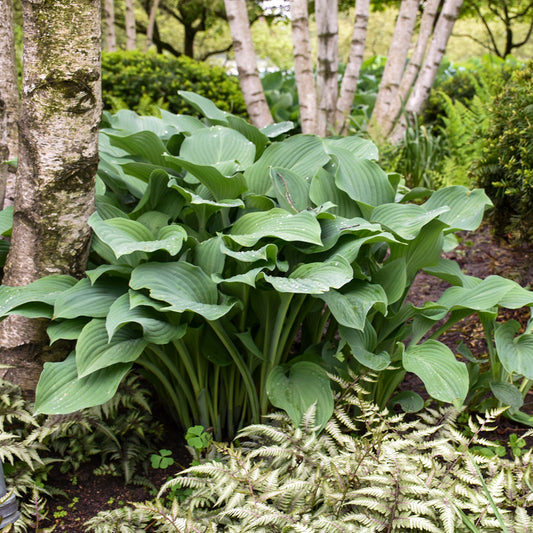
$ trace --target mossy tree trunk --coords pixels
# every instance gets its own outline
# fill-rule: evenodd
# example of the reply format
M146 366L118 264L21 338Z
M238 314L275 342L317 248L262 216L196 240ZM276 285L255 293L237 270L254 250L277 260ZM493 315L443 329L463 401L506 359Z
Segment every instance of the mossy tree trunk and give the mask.
M94 210L94 187L98 158L97 134L101 113L100 65L100 0L23 0L24 66L19 128L19 162L17 173L12 242L5 269L3 283L12 286L24 285L48 274L68 274L81 277L86 264L90 240L88 218ZM10 370L0 369L0 376L18 383L26 391L34 390L44 360L58 357L53 351L46 352L47 341L43 321L9 317L0 323L0 363L11 365Z

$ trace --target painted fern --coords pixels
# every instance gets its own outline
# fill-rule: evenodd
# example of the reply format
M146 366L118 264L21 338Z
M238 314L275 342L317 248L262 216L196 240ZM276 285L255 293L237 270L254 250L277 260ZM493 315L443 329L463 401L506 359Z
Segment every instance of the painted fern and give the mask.
M477 531L488 533L503 532L524 533L533 531L533 520L526 511L533 506L531 452L512 462L496 457L491 459L473 454L468 449L474 445L493 445L479 434L488 431L500 412L496 411L470 421L472 437L464 436L456 427L458 412L451 409L427 409L417 420L407 421L400 415L383 412L364 400L364 391L355 383L338 398L334 415L321 434L316 435L312 409L301 426L296 428L285 414L272 414L265 424L248 426L238 436L239 445L217 445L219 456L216 460L189 468L163 486L160 497L177 485L194 489L192 495L180 508L176 503L168 510L159 502L99 515L87 523L88 530L98 532L119 531L117 519L125 513L141 513L155 531L187 532L191 531L239 533L303 532L366 532L415 532L454 533Z

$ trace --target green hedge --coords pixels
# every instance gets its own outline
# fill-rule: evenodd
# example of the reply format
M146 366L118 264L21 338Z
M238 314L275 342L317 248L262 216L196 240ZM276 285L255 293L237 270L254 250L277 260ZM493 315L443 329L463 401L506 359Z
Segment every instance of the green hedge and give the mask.
M176 114L196 114L198 113L177 94L179 90L193 91L212 100L219 108L239 116L247 117L244 101L237 78L226 73L223 68L197 62L185 56L175 57L137 51L119 51L102 54L102 86L104 109L115 112L120 109L127 108L140 112L153 114L153 106L162 107Z
M478 185L485 188L494 205L491 215L491 221L498 234L518 234L523 239L531 242L533 238L533 81L533 61L524 68L516 70L511 78L494 100L492 105L490 123L485 141L481 158L474 168L473 173Z

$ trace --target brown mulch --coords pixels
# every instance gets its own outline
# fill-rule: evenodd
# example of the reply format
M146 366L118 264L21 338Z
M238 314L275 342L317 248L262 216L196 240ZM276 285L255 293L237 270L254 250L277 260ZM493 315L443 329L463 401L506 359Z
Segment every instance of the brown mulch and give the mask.
M130 485L124 486L122 478L94 476L93 469L100 463L92 462L82 466L75 476L61 474L56 467L49 476L48 484L66 492L68 497L55 496L49 500L48 526L56 524L55 532L70 532L85 531L82 524L102 510L110 510L128 502L147 500L153 498L143 486ZM445 256L457 261L465 273L483 278L495 274L510 278L524 286L533 285L533 247L510 243L492 235L488 226L484 225L477 232L461 234L462 241L460 247ZM164 471L149 468L146 476L158 489L167 478L189 464L191 458L185 449L182 434L172 426L167 426L165 438L160 447L170 449L177 464ZM441 339L453 349L459 340L463 340L476 357L486 352L481 325L475 318L468 318L458 324ZM420 272L414 284L409 299L419 306L429 300L436 301L448 285ZM525 325L529 317L529 310L505 311L503 319L515 318ZM508 421L503 423L498 432L504 438L513 432L519 434L525 430ZM411 376L409 388L420 390L420 384ZM530 408L533 415L533 395Z

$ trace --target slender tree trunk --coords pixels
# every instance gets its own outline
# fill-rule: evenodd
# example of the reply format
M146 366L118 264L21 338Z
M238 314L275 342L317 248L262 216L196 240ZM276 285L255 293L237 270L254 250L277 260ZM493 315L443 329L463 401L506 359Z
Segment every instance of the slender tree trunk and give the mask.
M318 44L317 55L317 88L318 106L317 135L326 136L328 132L334 129L336 121L336 115L338 87L338 0L315 0L315 11L316 15Z
M417 17L420 0L402 0L386 63L373 112L371 121L374 125L372 127L378 135L382 134L380 128L388 114L390 105L396 95L401 81L405 66Z
M117 48L116 44L115 23L114 0L104 0L104 15L106 31L106 48L108 52L114 52Z
M125 0L125 9L126 43L126 50L136 50L136 34L135 19L134 4L134 0Z
M312 59L309 32L309 21L307 0L291 0L291 19L293 43L293 49L295 72L298 94L300 113L301 126L303 134L312 134L316 133L317 123L317 99L315 85L313 63Z
M261 128L273 122L272 116L265 97L258 71L245 0L225 0L226 12L232 36L241 89L242 90L248 113L253 124Z
M154 0L150 10L148 26L147 27L146 39L145 52L149 49L153 42L154 29L156 20L156 15L160 0Z
M94 187L98 158L97 138L101 112L100 67L100 0L58 0L42 2L22 0L24 47L23 88L19 124L19 157L11 248L6 264L3 284L13 286L24 285L48 274L60 273L81 276L86 265L90 239L89 216L94 210ZM21 385L24 390L33 391L40 373L43 360L55 356L44 352L46 343L43 322L19 317L9 317L0 323L0 363L10 364L13 368L0 371L0 375Z
M463 0L445 0L442 10L437 21L430 46L419 76L414 86L406 106L406 112L419 114L427 100L446 49L447 43L463 2Z
M0 180L0 210L4 203L7 182L10 176L8 164L2 164L3 160L16 159L18 150L18 124L17 126L19 99L14 41L13 22L12 0L0 0L0 50L3 50L0 54Z
M365 47L370 8L370 0L357 0L355 4L355 18L349 57L342 81L339 98L337 102L337 109L336 130L341 134L345 134L347 127L347 117L349 116L356 91Z
M377 125L384 136L389 136L396 122L400 116L402 108L406 103L410 91L418 75L427 50L428 45L434 26L435 21L441 0L428 0L425 5L423 14L421 20L419 34L415 48L407 66L396 94L393 98L390 104L388 113L383 118L382 124Z

